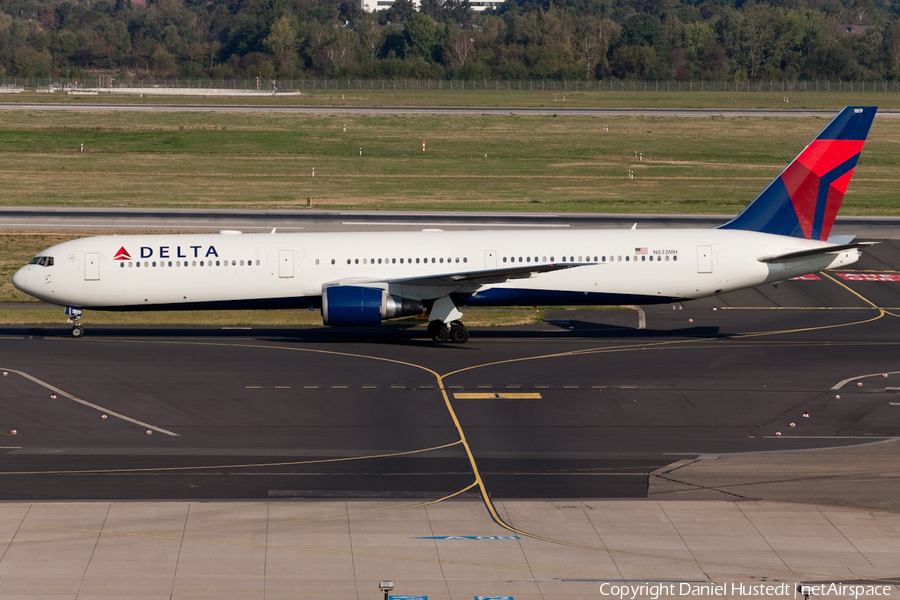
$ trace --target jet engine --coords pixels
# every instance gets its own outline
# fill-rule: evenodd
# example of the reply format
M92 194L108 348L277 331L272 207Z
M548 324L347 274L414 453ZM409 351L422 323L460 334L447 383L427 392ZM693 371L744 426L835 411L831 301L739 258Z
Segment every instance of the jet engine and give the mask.
M424 311L423 302L416 300L410 300L389 294L387 290L379 287L349 286L331 286L323 288L322 297L322 313L324 325L333 326L356 326L375 325L387 319L418 314Z

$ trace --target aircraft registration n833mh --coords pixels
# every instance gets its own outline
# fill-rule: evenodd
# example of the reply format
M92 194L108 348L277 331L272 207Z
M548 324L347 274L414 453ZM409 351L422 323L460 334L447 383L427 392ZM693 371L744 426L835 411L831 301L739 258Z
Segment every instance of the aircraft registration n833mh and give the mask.
M716 229L617 230L439 231L241 234L233 230L212 234L98 236L68 241L42 251L12 276L15 287L41 300L67 307L73 337L83 336L82 309L121 310L166 310L268 308L320 309L326 326L364 326L403 316L427 314L429 335L436 341L463 343L469 338L459 307L553 304L578 305L649 304L696 299L855 263L867 242L853 242L853 236L828 237L876 112L876 107L847 107L734 219Z

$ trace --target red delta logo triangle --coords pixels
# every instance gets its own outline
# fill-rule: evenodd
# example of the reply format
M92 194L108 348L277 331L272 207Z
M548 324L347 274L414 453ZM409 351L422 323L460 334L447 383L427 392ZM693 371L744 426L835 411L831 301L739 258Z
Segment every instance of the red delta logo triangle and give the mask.
M120 247L120 248L115 255L114 260L131 260L131 256L124 247Z

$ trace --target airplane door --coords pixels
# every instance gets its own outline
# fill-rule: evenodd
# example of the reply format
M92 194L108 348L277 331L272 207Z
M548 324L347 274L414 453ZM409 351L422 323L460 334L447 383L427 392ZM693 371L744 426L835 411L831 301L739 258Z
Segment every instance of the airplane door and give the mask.
M707 245L697 246L697 273L713 273L713 260L712 247Z
M85 281L98 281L100 278L100 253L85 253L84 276Z
M497 264L496 259L496 250L486 250L484 256L485 269L495 269Z
M290 278L294 277L294 254L293 250L279 250L279 278Z

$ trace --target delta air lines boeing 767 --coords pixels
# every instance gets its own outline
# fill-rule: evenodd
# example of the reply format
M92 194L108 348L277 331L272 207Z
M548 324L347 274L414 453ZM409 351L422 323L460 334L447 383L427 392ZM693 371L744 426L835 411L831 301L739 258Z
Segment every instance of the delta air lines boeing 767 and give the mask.
M67 307L73 337L82 336L81 309L134 310L269 308L320 309L326 326L372 326L392 318L427 313L429 334L436 341L466 342L469 336L459 307L554 304L591 305L667 303L710 296L854 263L867 243L853 241L853 236L829 237L877 107L847 107L734 219L716 229L616 230L446 231L241 234L237 231L203 234L100 236L68 241L42 251L12 276L15 287L41 300Z

